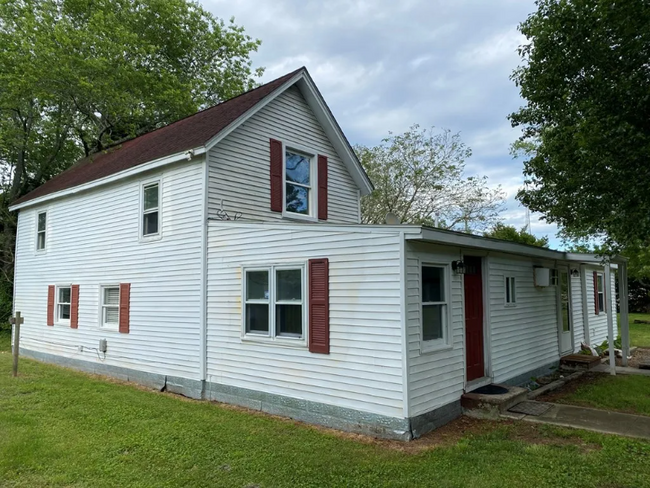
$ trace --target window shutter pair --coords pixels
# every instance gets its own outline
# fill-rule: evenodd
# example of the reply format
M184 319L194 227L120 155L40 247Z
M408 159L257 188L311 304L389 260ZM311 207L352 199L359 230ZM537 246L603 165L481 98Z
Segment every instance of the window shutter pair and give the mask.
M119 332L123 333L129 333L130 297L130 283L120 284ZM78 329L79 294L80 285L71 285L70 322L70 328ZM56 287L53 285L48 285L47 316L47 326L54 326L55 299Z
M309 260L309 351L313 353L329 354L330 350L329 305L329 263L327 258Z
M282 142L274 139L270 139L270 185L271 211L278 212L283 212L283 149ZM318 220L327 220L328 216L328 157L323 155L318 155L317 160L318 188Z

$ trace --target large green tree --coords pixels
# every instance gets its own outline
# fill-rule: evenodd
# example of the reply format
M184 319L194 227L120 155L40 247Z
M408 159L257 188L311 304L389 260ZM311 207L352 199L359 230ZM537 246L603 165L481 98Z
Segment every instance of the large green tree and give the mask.
M515 226L510 226L499 222L493 226L490 230L484 233L484 237L489 237L504 240L530 245L547 248L549 245L549 240L547 236L539 238L527 231L526 226L518 230Z
M465 162L472 152L461 140L459 135L446 130L423 129L414 124L407 132L397 135L391 134L375 147L357 146L355 149L363 166L374 184L376 190L362 199L362 219L364 223L383 224L388 213L394 213L403 223L422 224L470 232L483 230L497 222L499 213L503 206L505 195L500 187L490 188L486 176L466 176L465 171Z
M206 11L198 3L185 0L0 0L0 208L1 216L0 269L4 278L0 284L0 320L6 317L10 306L15 226L15 217L6 210L12 201L51 178L79 158L186 116L204 107L234 96L254 86L261 71L253 69L250 56L261 42L250 37L232 20L225 22Z
M626 247L647 247L650 243L650 99L650 2L643 0L618 1L606 0L537 0L537 10L518 27L528 40L520 49L523 64L513 72L513 78L526 104L510 116L512 123L524 131L518 147L528 155L525 164L525 187L517 196L529 209L543 213L547 221L557 223L569 238L596 237L602 239L608 252L617 252Z

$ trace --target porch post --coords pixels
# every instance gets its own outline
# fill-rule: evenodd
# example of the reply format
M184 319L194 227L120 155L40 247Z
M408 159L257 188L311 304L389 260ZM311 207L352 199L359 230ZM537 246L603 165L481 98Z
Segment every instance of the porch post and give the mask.
M611 269L609 261L605 266L605 271L604 282L605 292L604 294L606 303L608 334L609 355L610 373L612 375L616 375L615 355L613 318L616 312L616 308L613 308L614 301L611 296Z
M627 261L622 261L619 265L619 288L620 310L620 327L622 347L622 364L624 367L628 365L628 358L630 351L629 321L628 296L628 288L627 265Z
M587 296L586 277L586 267L584 264L580 264L579 268L580 272L581 290L582 314L583 320L584 340L586 344L591 345L590 329L589 322L589 313Z

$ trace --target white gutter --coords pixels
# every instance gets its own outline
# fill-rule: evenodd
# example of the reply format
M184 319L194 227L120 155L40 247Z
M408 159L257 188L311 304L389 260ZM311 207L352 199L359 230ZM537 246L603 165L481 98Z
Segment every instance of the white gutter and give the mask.
M205 153L205 147L199 147L187 150L144 163L120 172L70 188L47 194L24 202L17 205L10 206L8 210L13 211L40 204L52 200L72 195L114 182L120 180L131 177L138 174L165 166L179 161L191 159L194 157Z

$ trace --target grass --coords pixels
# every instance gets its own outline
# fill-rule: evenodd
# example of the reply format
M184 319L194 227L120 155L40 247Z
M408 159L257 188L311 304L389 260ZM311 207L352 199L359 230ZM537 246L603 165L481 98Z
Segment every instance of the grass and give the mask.
M624 375L613 376L601 374L596 374L583 380L584 377L577 380L575 385L569 384L567 390L551 394L552 398L548 401L624 412L650 416L650 377L646 376Z
M530 486L545 487L650 486L650 442L528 424L477 422L473 428L462 427L470 420L458 422L445 432L409 444L377 442L225 406L153 392L21 358L19 378L9 376L11 362L5 337L0 342L0 487L195 487L414 486L478 486L487 487Z
M631 313L629 314L630 344L631 346L644 347L650 347L650 324L635 324L634 319L646 320L650 320L650 314Z

